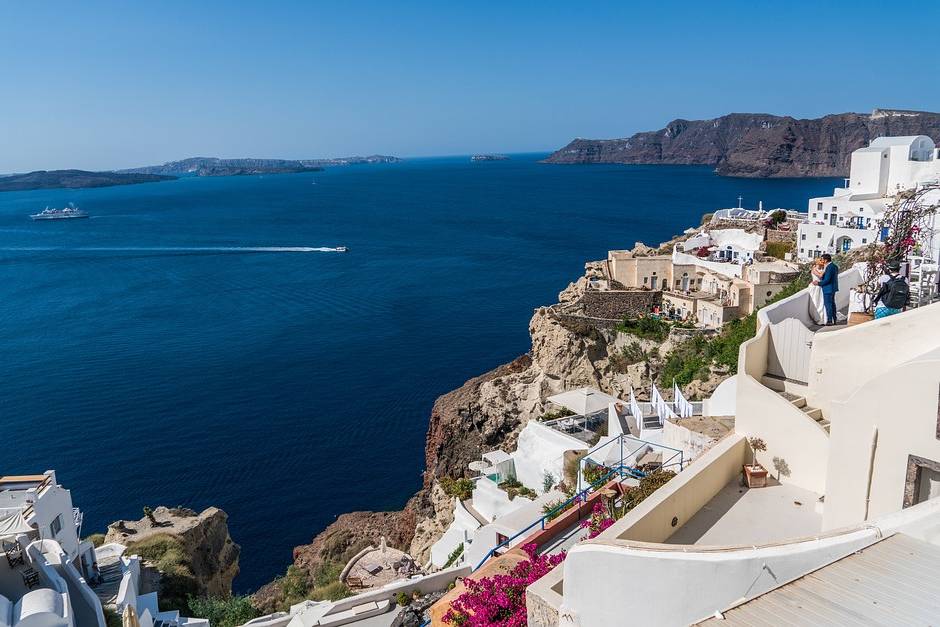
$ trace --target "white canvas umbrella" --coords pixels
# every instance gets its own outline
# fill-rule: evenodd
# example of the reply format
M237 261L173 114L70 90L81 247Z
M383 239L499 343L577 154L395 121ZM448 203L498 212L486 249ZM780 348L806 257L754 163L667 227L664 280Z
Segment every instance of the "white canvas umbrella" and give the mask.
M587 415L607 408L611 402L617 402L618 399L597 390L590 388L581 388L552 396L549 396L547 400L557 405L563 406L578 415Z
M36 531L34 528L27 524L20 511L0 518L0 540L8 540L13 539L17 536L23 534L32 533Z

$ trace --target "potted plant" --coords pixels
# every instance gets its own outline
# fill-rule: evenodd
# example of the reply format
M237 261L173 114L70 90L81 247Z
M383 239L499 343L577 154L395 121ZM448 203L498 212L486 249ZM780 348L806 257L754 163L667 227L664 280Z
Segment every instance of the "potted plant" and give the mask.
M751 464L744 464L744 470L748 488L756 488L765 487L767 478L768 471L756 461L756 451L767 451L766 443L760 438L754 437L749 439L749 443L752 451L752 459Z

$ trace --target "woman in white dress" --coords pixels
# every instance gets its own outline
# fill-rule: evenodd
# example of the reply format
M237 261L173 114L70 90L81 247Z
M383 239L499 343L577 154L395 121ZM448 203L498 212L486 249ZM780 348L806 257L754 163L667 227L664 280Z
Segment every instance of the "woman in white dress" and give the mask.
M826 324L826 317L825 306L821 287L812 283L809 286L809 311L810 319L820 326ZM817 282L822 276L825 269L825 260L818 258L813 261L811 270L812 280Z

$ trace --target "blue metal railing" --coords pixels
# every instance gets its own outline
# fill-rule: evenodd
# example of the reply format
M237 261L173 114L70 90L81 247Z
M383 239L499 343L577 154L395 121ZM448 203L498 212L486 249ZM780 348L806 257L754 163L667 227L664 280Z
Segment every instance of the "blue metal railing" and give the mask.
M601 477L596 479L584 489L580 489L582 472L578 472L578 485L579 491L562 503L548 511L540 518L489 550L471 572L475 572L491 557L502 548L507 546L520 537L539 525L544 531L546 523L551 521L561 512L566 511L574 502L583 502L587 500L587 495L605 485L617 474L621 480L629 476L640 480L647 474L637 468L623 464L624 459L629 458L646 445L674 451L672 456L661 464L662 469L678 464L680 472L684 463L682 451L656 443L642 440L621 433L617 439L607 442L588 451L581 460L582 470L584 461L593 453L618 441L620 445L620 463L613 467ZM642 444L624 457L623 452L623 446L625 438ZM673 461L678 456L679 462Z

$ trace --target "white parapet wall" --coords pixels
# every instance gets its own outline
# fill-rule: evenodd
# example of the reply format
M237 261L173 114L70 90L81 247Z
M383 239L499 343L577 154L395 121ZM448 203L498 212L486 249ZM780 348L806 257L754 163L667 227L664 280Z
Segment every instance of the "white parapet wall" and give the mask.
M863 383L892 368L932 349L940 347L940 305L934 304L830 333L817 334L814 338L810 358L808 403L828 414L832 400L847 398Z
M646 542L663 542L684 525L730 481L741 474L745 459L746 446L743 436L731 433L693 463L629 512L606 531L604 535L624 540L634 540Z
M740 601L756 597L897 532L902 532L928 542L940 544L940 498L885 517L872 523L819 535L759 546L722 546L667 545L616 539L606 533L593 540L584 541L571 549L564 564L563 601L559 609L559 625L565 627L588 627L630 624L663 625L686 625L709 617Z
M938 438L937 395L940 388L940 348L934 348L930 352L863 381L856 392L844 401L834 401L831 408L832 440L826 491L827 496L823 516L823 529L831 529L878 517L930 495L921 493L931 487L929 477L940 469L940 442Z

